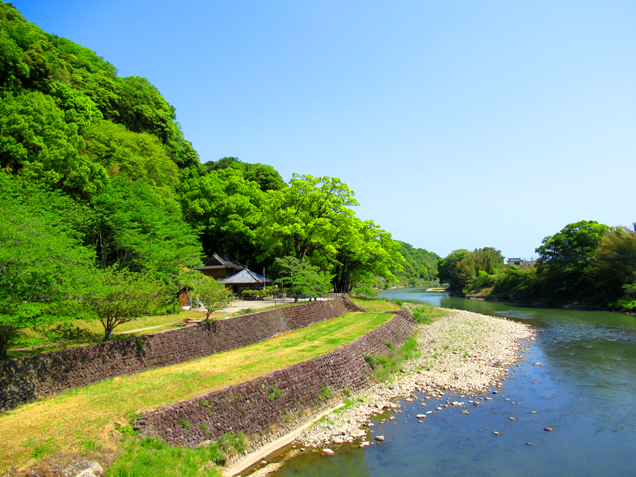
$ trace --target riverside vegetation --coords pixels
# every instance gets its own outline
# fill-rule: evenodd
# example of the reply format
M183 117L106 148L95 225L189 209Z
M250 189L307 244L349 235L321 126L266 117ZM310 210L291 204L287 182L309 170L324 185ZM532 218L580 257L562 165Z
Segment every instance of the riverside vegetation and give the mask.
M312 272L296 293L315 295L326 287L349 293L354 286L371 285L377 275L388 283L413 279L435 280L437 255L398 241L372 221L359 219L352 209L358 205L353 191L338 178L294 174L287 184L271 165L243 162L234 157L202 161L179 127L175 109L145 77L119 77L115 66L94 52L67 39L45 32L25 19L12 4L0 1L0 244L0 359L6 358L8 349L47 344L64 324L86 319L103 322L104 339L109 339L122 324L146 316L177 312L176 291L194 281L206 281L192 270L205 254L226 253L257 271L266 266L270 278L280 278L290 273L276 259L296 259Z
M451 295L558 305L572 304L636 312L636 223L633 230L623 226L612 227L593 221L581 221L568 225L554 235L546 237L536 251L539 255L538 261L522 266L504 265L504 258L499 250L487 247L470 252L464 249L456 250L438 262L439 280L448 283Z

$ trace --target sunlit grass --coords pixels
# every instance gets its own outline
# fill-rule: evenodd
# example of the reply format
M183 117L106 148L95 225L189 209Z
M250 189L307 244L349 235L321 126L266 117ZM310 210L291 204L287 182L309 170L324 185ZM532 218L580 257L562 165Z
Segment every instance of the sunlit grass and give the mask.
M76 334L80 337L75 339L64 339L58 343L48 333L27 329L22 331L23 338L22 343L11 346L8 353L9 357L16 357L47 352L90 344L103 341L104 329L99 321L76 320L69 323L76 328ZM181 321L187 318L198 319L206 318L204 314L190 311L183 311L178 314L142 317L116 327L110 341L159 332L179 327ZM210 319L218 319L226 317L228 313L216 312L211 315ZM23 343L27 342L28 346Z
M377 299L371 298L359 297L357 298L352 298L353 302L365 308L370 311L376 311L380 312L389 311L397 311L401 308L393 302L383 299Z
M278 369L333 351L388 321L393 315L382 313L348 313L339 317L321 322L300 330L292 331L261 343L177 365L147 371L130 376L116 378L54 396L20 407L0 416L0 472L11 465L31 463L51 453L74 455L82 454L86 442L92 442L94 448L115 453L119 447L115 424L125 425L133 420L139 411L162 407L173 402L188 399L231 385L252 379ZM47 451L37 453L42 447Z

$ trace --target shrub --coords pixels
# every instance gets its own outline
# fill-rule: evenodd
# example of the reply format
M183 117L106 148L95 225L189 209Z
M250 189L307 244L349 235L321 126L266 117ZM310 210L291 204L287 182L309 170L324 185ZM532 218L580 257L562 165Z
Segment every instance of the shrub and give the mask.
M275 386L271 386L270 388L269 386L269 391L268 395L271 400L276 400L283 394L283 390L279 389Z

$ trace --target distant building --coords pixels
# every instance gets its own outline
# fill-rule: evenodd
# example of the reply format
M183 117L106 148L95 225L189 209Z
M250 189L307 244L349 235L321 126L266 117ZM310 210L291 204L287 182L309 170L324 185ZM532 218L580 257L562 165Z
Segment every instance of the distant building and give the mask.
M228 255L218 254L214 253L213 256L205 259L203 266L199 266L194 268L207 276L214 278L218 280L222 280L232 276L246 268L241 265Z
M261 289L268 284L272 282L272 280L261 275L246 268L228 278L221 280L221 281L227 288L232 290L235 294L238 294L244 290L254 290Z
M194 290L190 287L186 286L182 288L177 292L178 301L181 308L189 308L191 305L191 303L189 295L192 290Z
M523 260L520 258L508 258L507 260L507 264L510 265L514 265L521 266L524 264L524 260Z

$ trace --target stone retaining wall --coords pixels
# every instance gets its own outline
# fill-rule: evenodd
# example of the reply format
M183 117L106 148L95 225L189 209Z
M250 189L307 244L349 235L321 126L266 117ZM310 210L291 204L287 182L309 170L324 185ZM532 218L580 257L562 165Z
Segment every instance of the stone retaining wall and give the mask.
M327 301L320 301L250 314L128 339L49 352L31 356L0 361L0 410L6 410L33 400L39 397L86 385L114 377L133 374L148 369L171 365L252 344L271 338L285 332L305 327L311 324L338 316L348 311L366 311L346 297Z
M243 432L248 436L251 449L256 448L299 426L312 415L327 407L344 394L355 393L370 385L372 369L364 359L365 355L386 355L389 351L388 342L397 348L411 335L417 324L407 311L400 311L388 322L347 345L332 352L249 381L207 394L194 399L142 414L133 425L142 435L156 437L174 445L195 447L209 440L216 440L225 433Z

